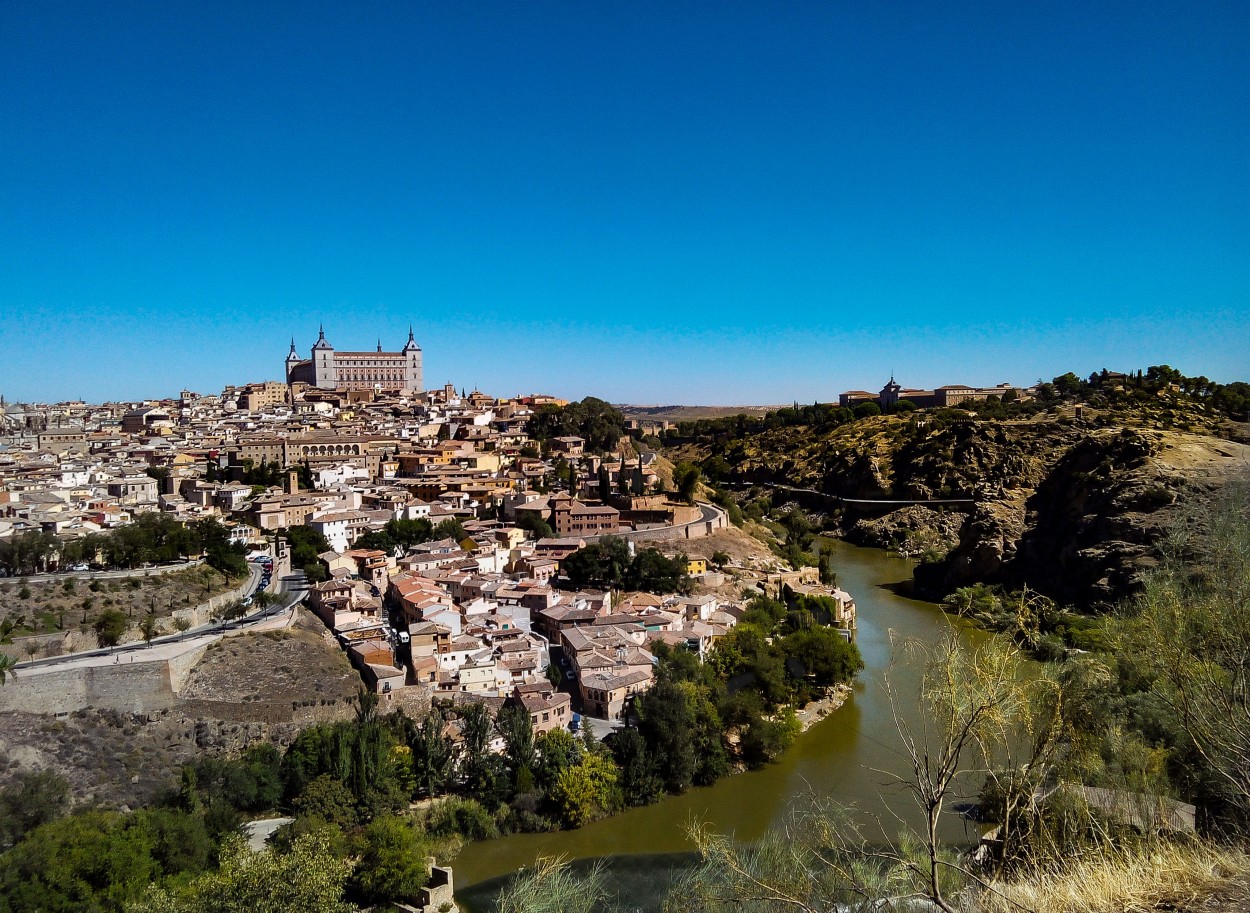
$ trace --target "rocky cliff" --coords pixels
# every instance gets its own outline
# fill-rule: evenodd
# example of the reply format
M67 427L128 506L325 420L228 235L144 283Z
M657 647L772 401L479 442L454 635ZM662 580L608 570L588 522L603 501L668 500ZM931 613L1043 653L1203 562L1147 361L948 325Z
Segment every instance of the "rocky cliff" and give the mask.
M1250 471L1250 447L1215 435L1127 425L1077 422L1062 416L1043 416L1021 421L941 420L919 415L876 418L822 431L806 427L780 428L731 440L690 442L675 455L679 458L707 461L718 456L730 467L730 481L776 483L815 489L829 496L823 508L840 534L865 545L896 546L904 543L923 558L916 571L917 592L934 599L975 581L1029 586L1066 603L1084 607L1110 604L1135 590L1142 572L1154 562L1160 537L1180 517L1179 497L1186 490L1199 497ZM910 506L889 510L844 503L839 498L878 500L970 499L971 504L942 507Z

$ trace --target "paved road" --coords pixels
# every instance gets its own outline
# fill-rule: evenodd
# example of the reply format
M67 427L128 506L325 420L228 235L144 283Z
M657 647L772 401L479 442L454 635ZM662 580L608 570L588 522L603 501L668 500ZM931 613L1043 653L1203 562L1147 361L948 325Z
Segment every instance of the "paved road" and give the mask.
M278 817L247 822L243 826L247 836L249 848L256 853L265 849L266 843L271 836L281 827L294 821L291 817Z
M283 616L297 603L303 600L307 592L307 581L301 570L281 579L280 597L278 601L264 609L231 621L211 622L186 631L153 639L150 643L140 642L18 663L14 668L19 675L28 675L72 665L95 666L117 663L153 661L167 659L182 653L195 641L211 642L227 632L250 628ZM252 564L248 593L254 593L260 580L260 569Z
M0 579L19 580L24 583L60 582L66 579L120 579L138 576L156 576L174 572L203 564L203 558L169 564L142 568L101 571L67 571L48 574L8 577Z

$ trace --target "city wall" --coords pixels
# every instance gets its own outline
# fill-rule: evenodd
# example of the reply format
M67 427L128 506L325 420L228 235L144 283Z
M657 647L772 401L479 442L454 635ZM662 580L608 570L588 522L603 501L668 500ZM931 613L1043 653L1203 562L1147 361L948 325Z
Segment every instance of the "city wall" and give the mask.
M724 510L714 505L701 503L697 506L712 514L710 520L702 516L692 521L676 525L623 531L611 535L639 542L679 541L701 538L712 535L715 531L729 527L728 515ZM587 541L597 541L604 536L585 537Z
M206 648L200 647L168 660L156 662L134 662L134 655L117 655L117 662L94 666L21 673L10 677L0 689L0 711L17 711L46 714L68 713L87 707L142 714L172 708L176 701L176 692Z

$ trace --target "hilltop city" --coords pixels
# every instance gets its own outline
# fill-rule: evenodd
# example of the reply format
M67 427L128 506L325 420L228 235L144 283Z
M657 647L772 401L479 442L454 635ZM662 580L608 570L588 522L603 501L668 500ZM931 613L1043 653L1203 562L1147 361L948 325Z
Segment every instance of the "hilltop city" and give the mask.
M38 672L63 671L75 655L89 664L98 648L131 645L129 661L170 660L220 635L213 624L268 625L300 603L322 620L358 670L363 686L390 702L428 705L431 700L504 700L526 708L537 733L573 723L575 714L620 723L630 699L655 681L654 644L681 645L703 658L744 614L740 582L791 586L836 600L833 622L849 641L855 626L854 600L836 587L822 587L813 567L795 571L765 556L732 567L693 552L688 544L728 527L725 510L675 486L671 465L639 441L639 428L598 399L571 404L546 394L499 399L477 391L424 387L421 349L412 332L398 352L335 350L322 331L305 359L292 341L283 380L228 387L214 396L185 391L175 400L106 404L6 405L0 464L0 562L6 575L85 576L104 569L184 572L187 559L250 572L249 580L193 605L156 605L105 628L103 607L83 608L80 624L7 614L6 649L26 670L0 694L6 707L75 710L109 703L105 695L50 696ZM600 547L625 547L627 562L647 551L655 581L619 603L576 563ZM149 641L162 650L142 654Z

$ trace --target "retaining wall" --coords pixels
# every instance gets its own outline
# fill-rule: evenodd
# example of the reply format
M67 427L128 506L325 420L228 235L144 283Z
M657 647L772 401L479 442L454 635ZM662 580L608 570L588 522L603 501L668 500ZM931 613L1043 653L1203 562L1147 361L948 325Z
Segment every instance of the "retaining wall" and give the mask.
M699 518L686 523L670 526L633 530L626 530L610 535L639 542L675 541L702 538L710 535L717 530L727 528L729 524L727 512L715 505L700 503L699 507L705 507L713 512L712 519ZM604 538L604 536L585 537L588 542Z
M129 663L122 661L115 664L42 672L37 675L19 675L9 678L0 689L0 711L12 710L44 714L67 713L87 707L116 710L128 713L143 713L174 707L176 697L171 681L170 668L167 662Z

